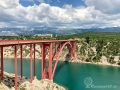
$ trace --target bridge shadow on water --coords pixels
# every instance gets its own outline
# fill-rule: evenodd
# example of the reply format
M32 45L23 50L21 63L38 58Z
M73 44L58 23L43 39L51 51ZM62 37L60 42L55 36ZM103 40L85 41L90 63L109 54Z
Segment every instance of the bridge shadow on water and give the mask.
M58 73L63 67L69 63L68 61L65 61L63 62L57 66L55 73L54 79L55 78L56 78L58 74Z
M70 59L71 59L69 54L67 54L65 58L65 61L60 64L58 64L58 65L55 72L54 78L56 78L56 76L57 76L59 71L66 65L69 63Z

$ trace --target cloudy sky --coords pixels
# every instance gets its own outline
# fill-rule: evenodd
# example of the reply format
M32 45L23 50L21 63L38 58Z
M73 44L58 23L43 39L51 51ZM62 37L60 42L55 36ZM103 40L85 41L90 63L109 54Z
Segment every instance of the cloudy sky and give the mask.
M101 27L113 27L120 26L120 0L0 0L0 28L5 27L44 27L42 26L49 27L68 28L82 28Z

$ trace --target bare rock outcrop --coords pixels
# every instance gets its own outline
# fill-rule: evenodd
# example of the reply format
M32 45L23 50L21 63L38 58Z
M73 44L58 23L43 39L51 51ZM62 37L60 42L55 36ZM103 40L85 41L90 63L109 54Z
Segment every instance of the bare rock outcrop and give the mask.
M40 81L36 79L35 80L34 79L32 83L31 83L27 81L23 83L19 86L19 90L68 90L63 87L51 81L45 80L40 80Z

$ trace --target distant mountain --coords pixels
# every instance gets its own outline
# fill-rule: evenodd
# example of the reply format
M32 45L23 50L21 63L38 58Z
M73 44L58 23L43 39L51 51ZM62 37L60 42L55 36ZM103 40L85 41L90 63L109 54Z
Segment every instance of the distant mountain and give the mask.
M65 28L61 28L47 27L36 27L32 28L0 28L1 34L0 32L0 36L11 36L24 35L28 35L43 34L47 34L60 35L64 35L75 34L87 32L120 32L120 27L116 27L104 28L91 28L87 29L77 28L73 28L69 29Z

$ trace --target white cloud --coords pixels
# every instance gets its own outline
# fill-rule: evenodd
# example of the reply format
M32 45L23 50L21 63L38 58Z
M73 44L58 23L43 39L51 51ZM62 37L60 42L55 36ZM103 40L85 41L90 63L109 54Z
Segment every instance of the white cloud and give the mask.
M110 14L119 14L120 12L120 0L85 0L86 5L90 6L94 6L95 8L96 9L102 11L103 13Z
M19 0L0 0L0 7L8 8L12 8L16 7L19 3Z
M80 27L84 28L97 27L103 27L116 26L120 26L120 13L108 15L108 13L104 11L101 10L103 9L97 9L95 5L94 5L90 3L93 3L88 0L86 0L86 4L89 6L87 7L79 7L75 8L71 6L73 5L64 5L63 8L58 7L56 6L52 6L48 4L42 3L39 6L37 5L26 7L22 6L19 2L19 0L4 0L0 1L0 27L30 27L43 26L60 27L66 27L64 28L71 27ZM89 5L88 2L89 2L90 2Z

